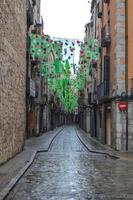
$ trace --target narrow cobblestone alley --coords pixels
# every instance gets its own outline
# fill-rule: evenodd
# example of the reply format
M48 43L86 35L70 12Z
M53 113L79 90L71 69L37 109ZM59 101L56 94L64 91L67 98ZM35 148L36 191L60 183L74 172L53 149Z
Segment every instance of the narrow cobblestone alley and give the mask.
M51 144L50 152L63 153L81 152L87 152L87 150L79 140L76 134L74 127L66 127L58 136L53 142L52 146Z
M33 164L6 199L7 200L85 200L89 199L94 200L129 200L133 199L133 192L132 188L133 184L133 162L112 159L108 156L98 154L94 154L87 152L86 148L80 142L76 134L75 127L70 126L66 128L56 137L51 146L49 152L37 154L36 158Z
M133 200L133 55L133 0L53 0L0 0L0 200Z

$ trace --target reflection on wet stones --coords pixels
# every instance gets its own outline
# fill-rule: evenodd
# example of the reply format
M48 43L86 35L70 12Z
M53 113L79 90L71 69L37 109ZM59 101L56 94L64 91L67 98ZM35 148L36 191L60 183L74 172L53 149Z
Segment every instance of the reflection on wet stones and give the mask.
M119 160L115 160L103 155L95 154L88 153L79 141L76 136L73 128L71 126L68 133L68 128L63 131L63 134L60 134L52 145L50 152L46 153L42 153L38 154L33 164L30 169L26 172L24 176L19 182L13 191L7 199L20 200L85 200L89 199L94 200L129 200L133 199L133 163ZM76 151L80 149L80 153Z

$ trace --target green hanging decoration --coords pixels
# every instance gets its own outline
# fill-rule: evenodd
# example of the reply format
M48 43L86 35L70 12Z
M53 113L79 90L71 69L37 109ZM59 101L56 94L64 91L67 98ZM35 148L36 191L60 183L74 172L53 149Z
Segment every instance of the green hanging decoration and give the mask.
M96 67L99 54L99 47L98 40L93 38L89 38L89 39L85 44L83 43L80 44L80 49L81 47L80 54L80 58L79 62L80 66L77 73L77 81L76 79L77 85L76 83L78 91L82 91L85 87L86 81L88 77L88 76L92 76L93 71L93 67ZM76 103L75 101L75 105L76 107ZM73 104L74 106L74 103Z
M54 63L55 67L55 74L57 74L57 76L60 72L61 63L59 59L56 59Z
M78 91L79 89L83 89L85 82L85 77L87 73L84 69L80 70L79 71L79 75L81 72L82 76L78 76L74 78L71 77L71 69L70 58L64 61L63 58L63 54L66 53L67 49L63 52L63 43L60 41L55 41L51 40L49 36L44 36L31 33L29 40L29 52L33 60L39 60L40 62L40 75L48 78L48 85L49 89L53 91L57 96L60 100L63 105L64 105L64 109L69 112L72 112L77 108L78 104ZM50 57L52 51L54 52L56 59L55 59L53 64L49 64ZM75 51L74 47L74 45L73 43L70 48L71 54L73 57L72 52ZM83 57L82 56L82 61L84 61L84 57L87 57L88 53L86 50ZM84 48L84 44L79 41L79 45L81 44L82 48ZM70 42L66 41L67 45ZM95 58L94 56L91 57ZM83 64L82 67L83 68Z
M40 69L40 72L41 76L47 76L48 74L48 70L47 66L42 65Z

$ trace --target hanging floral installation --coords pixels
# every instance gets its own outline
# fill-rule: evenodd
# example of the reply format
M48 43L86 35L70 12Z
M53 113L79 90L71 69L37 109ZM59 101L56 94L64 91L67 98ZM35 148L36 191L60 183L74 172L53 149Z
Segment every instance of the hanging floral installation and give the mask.
M80 57L80 62L79 60L80 66L80 67L77 74L77 86L79 90L83 90L85 87L86 80L88 76L92 76L92 71L93 67L95 67L97 66L97 62L99 55L99 47L98 40L93 38L89 38L89 40L84 43L81 44Z
M29 40L29 49L30 55L32 60L39 62L41 76L48 77L48 83L49 89L55 93L58 97L63 105L65 110L68 112L74 112L78 107L78 91L83 89L85 85L86 76L91 75L92 65L97 59L99 52L98 44L97 40L91 39L87 42L87 45L84 45L82 41L76 40L77 41L67 40L52 40L49 36L45 35L38 35L31 33ZM74 60L76 44L80 49L80 58L79 65L78 67ZM51 51L54 55L54 62L50 63Z

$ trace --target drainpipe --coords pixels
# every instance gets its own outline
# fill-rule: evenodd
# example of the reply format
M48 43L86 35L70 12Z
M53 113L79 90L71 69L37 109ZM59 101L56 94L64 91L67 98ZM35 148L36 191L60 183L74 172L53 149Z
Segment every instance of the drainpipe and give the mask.
M103 63L104 65L103 60L103 48L101 48L101 64L100 62L101 66L101 70L100 68L101 72L100 71L101 75L101 77L100 80L101 78L100 83L101 84L103 80ZM104 25L104 4L103 0L102 1L102 29Z
M128 0L125 0L125 87L126 93L127 99L126 97L127 101L127 105L128 105ZM128 151L128 141L129 137L128 132L128 108L127 106L126 116L126 151Z

